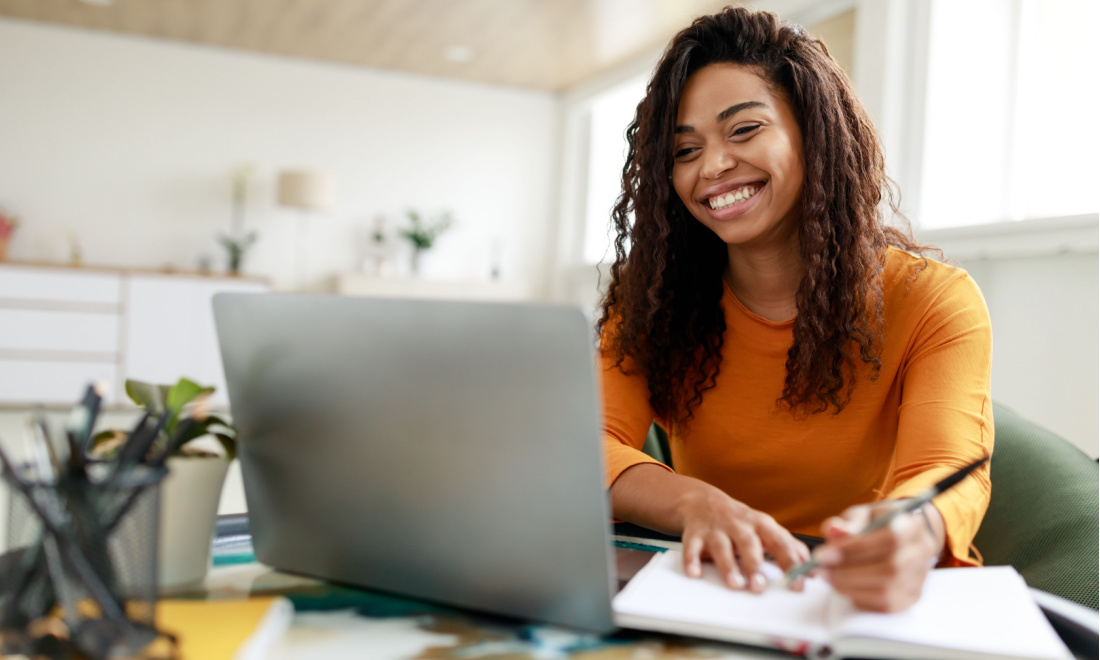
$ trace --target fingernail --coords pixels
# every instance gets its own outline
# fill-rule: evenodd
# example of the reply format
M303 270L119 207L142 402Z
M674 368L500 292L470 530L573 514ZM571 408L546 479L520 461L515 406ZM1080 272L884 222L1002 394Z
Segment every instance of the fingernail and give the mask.
M693 563L689 565L688 572L689 576L694 577L701 577L701 566L697 563Z
M831 566L839 563L842 559L842 553L834 547L823 546L813 555L818 563L823 566Z
M731 572L727 574L727 584L734 589L743 589L746 585L744 577L738 572Z
M765 590L767 586L767 581L765 577L762 573L754 573L751 578L751 589L755 592L761 592Z

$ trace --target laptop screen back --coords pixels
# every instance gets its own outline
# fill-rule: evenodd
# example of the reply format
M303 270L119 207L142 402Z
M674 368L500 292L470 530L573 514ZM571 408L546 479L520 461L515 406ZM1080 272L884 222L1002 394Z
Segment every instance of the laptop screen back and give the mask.
M239 452L257 560L279 569L495 613L599 631L611 630L612 564L591 336L588 322L578 309L550 306L387 300L299 295L222 294L215 297L214 308L233 417L239 433Z

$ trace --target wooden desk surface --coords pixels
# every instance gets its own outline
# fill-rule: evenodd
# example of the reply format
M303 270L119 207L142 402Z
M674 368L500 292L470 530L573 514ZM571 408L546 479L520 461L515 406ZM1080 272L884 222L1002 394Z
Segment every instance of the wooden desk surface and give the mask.
M284 574L249 560L248 556L217 556L216 565L207 578L205 593L191 595L198 599L246 598L250 595L283 594L296 607L292 625L271 656L271 660L295 660L307 658L398 658L431 659L556 660L560 659L615 660L631 658L658 660L683 658L750 659L790 657L775 651L629 631L603 637L568 629L459 610L432 603L327 583L319 580ZM649 551L617 542L616 555L620 587L652 557Z

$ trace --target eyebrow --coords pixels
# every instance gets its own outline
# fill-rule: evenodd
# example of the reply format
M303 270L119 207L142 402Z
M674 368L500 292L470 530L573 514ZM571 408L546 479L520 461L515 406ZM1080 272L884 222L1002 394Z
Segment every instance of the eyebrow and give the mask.
M722 122L729 118L746 109L753 108L767 108L766 104L759 101L747 101L730 106L717 115L717 121ZM677 134L695 132L694 127L689 125L682 125L676 127L674 131Z

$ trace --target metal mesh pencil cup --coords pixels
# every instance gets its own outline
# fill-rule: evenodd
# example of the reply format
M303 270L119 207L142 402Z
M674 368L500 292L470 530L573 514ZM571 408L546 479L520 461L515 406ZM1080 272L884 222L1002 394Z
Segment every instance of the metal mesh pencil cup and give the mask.
M55 484L33 480L26 466L19 467L20 475L3 474L9 490L7 551L0 560L0 652L31 654L69 649L94 659L136 655L160 635L154 626L157 588L160 483L167 470L142 466L98 480L62 478Z

